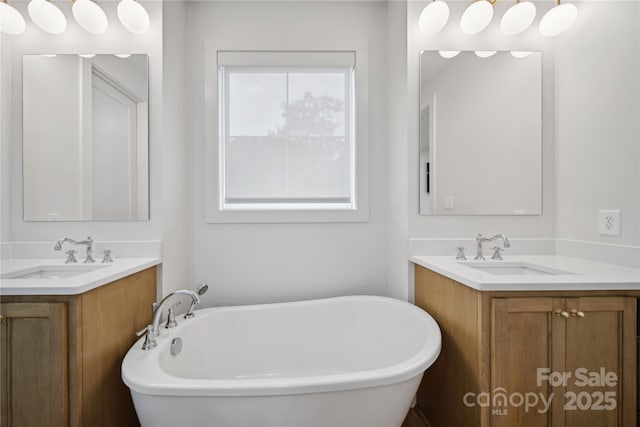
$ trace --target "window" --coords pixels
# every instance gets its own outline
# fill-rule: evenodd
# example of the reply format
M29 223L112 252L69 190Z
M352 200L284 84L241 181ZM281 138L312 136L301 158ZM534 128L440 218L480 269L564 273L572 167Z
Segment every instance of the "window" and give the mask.
M218 76L218 210L223 211L302 211L357 210L355 96L355 52L226 52L220 51L217 56Z

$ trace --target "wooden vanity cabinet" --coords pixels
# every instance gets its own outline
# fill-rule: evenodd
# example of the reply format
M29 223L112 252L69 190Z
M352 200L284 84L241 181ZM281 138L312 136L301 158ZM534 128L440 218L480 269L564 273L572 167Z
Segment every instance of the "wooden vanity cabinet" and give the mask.
M68 400L64 398L68 393L68 373L67 354L68 344L67 323L67 303L29 302L1 303L0 312L3 317L0 323L0 372L1 378L0 423L3 427L13 425L30 426L65 425L68 412Z
M637 298L640 293L635 291L543 292L480 292L417 265L415 303L430 313L441 326L443 345L441 356L425 374L418 393L418 407L433 426L636 426L637 361L636 346ZM525 405L502 404L501 393L508 398L515 393L541 393L548 398L553 393L549 411L537 411L545 406L541 403L526 411ZM609 385L575 385L588 373L599 372L614 372L618 380L609 379ZM565 381L554 377L558 382L553 384L538 374L538 368L548 368L548 373L569 373ZM483 396L478 404L477 396L483 392L492 394ZM580 368L585 368L577 379L576 370Z
M156 300L156 268L152 267L82 294L65 296L1 296L0 308L0 427L27 426L85 426L89 427L112 426L139 426L128 388L121 381L120 370L123 357L136 339L133 333L151 322L151 303Z

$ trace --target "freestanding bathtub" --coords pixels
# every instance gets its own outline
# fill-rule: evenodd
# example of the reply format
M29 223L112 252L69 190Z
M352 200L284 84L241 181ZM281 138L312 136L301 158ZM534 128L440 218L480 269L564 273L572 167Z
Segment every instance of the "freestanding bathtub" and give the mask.
M196 318L181 321L175 329L162 329L156 348L144 352L141 339L128 352L122 364L122 378L130 389L138 416L143 427L169 426L174 427L267 427L399 427L407 413L424 372L438 357L441 346L440 329L432 317L414 305L390 298L370 296L347 296L298 302L204 309L196 311ZM178 336L182 341L182 351L173 357L170 350L171 341Z

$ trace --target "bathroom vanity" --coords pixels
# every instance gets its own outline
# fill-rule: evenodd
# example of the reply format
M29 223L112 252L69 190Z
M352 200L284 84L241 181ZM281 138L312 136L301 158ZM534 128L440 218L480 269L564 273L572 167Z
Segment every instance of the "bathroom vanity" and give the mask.
M636 426L637 413L637 300L640 295L640 274L638 270L559 256L510 257L508 261L457 261L449 257L418 256L410 258L415 264L415 303L433 316L441 327L443 344L440 357L425 374L418 393L418 408L434 427L449 425L500 426L523 425L573 426L583 425L618 426Z
M47 262L47 268L33 266L31 274L25 266L39 264L31 260L3 260L3 277L0 287L1 302L0 307L0 377L0 426L136 426L138 422L128 389L120 380L120 367L124 355L136 339L134 332L148 324L151 318L151 305L156 299L157 278L156 266L160 260L142 259L138 260L118 260L110 266L95 264L95 269L63 279L34 277L54 271L52 262ZM66 271L84 265L71 266L65 270L65 265L59 260L58 271ZM24 273L22 278L13 279L6 276Z

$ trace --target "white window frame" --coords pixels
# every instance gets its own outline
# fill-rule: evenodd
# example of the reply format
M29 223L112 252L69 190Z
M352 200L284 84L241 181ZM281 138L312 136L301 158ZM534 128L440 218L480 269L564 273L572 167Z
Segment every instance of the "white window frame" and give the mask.
M368 159L368 133L367 54L366 47L359 47L355 49L267 50L233 49L224 51L210 42L206 46L205 131L205 151L204 162L206 223L284 223L307 222L367 222L369 218ZM321 200L314 204L307 201L298 205L290 202L265 204L229 203L225 201L224 188L224 152L223 127L226 120L224 116L224 102L219 95L224 88L226 72L219 73L219 67L241 67L253 65L243 59L252 56L232 55L249 53L259 57L263 55L261 64L274 60L274 65L282 61L283 56L278 53L295 53L291 58L302 57L319 52L336 54L324 57L344 58L344 54L350 54L354 59L352 84L349 89L351 96L350 106L353 110L354 123L350 125L351 171L351 196L349 202L325 201ZM281 68L284 72L292 64L284 63ZM331 69L332 63L327 63L326 68ZM234 64L228 65L230 56ZM317 67L309 65L313 70L317 72Z

